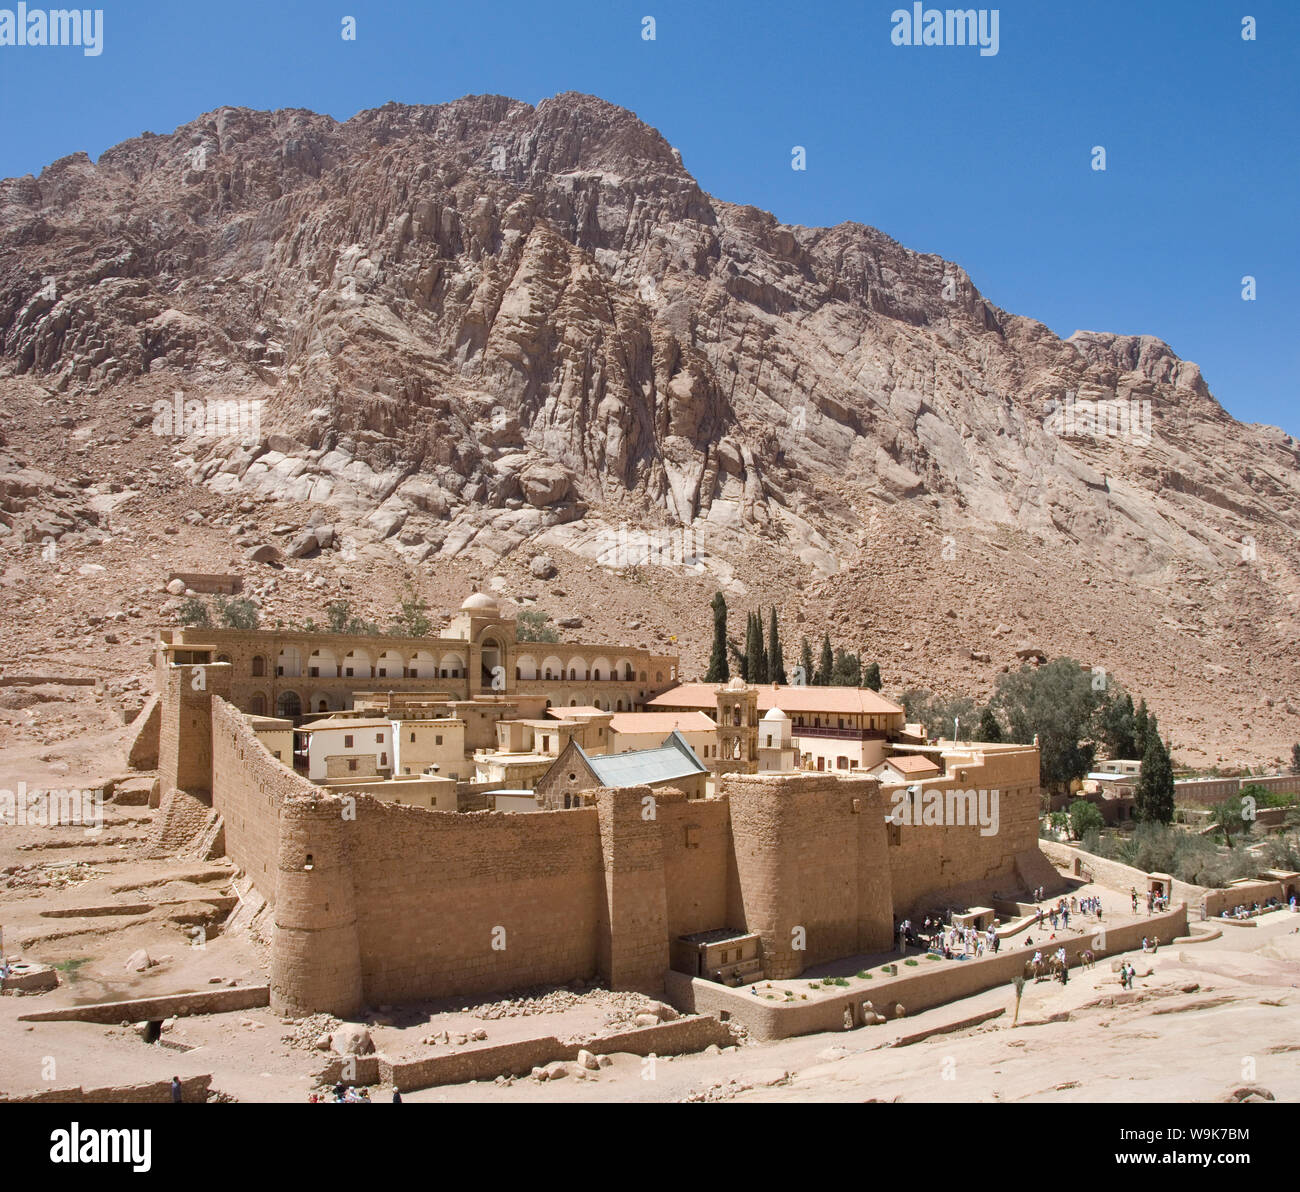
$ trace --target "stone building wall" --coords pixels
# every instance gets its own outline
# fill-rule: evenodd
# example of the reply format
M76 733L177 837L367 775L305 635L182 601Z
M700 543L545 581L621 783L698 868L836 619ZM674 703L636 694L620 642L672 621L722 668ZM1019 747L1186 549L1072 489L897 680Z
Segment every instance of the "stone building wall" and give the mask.
M895 914L904 918L932 903L937 894L947 892L973 899L1017 886L1017 858L1038 851L1039 765L1037 749L1028 748L1017 751L985 751L983 765L957 766L953 774L923 783L923 790L998 790L998 826L995 834L982 836L979 826L904 824L895 828L888 851L890 880ZM896 786L884 787L885 814L891 813Z
M868 777L845 779L823 774L727 775L721 784L730 804L742 925L761 936L766 976L794 977L810 964L889 946L894 926L884 823L885 809L877 780Z
M595 809L533 814L439 812L384 803L363 796L357 799L351 851L364 988L371 1002L499 991L541 983L589 979L597 973L597 948L603 899L600 839Z

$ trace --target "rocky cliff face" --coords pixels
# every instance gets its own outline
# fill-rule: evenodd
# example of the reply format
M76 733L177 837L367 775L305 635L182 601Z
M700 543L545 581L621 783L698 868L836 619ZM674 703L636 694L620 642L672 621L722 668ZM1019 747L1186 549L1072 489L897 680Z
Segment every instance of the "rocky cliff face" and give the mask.
M642 561L637 543L681 543L663 560L736 592L793 604L853 635L895 623L931 661L946 649L917 632L947 584L967 638L988 636L998 621L1082 653L1115 607L1056 603L1096 581L1123 591L1155 621L1186 600L1175 619L1192 652L1221 608L1258 601L1243 649L1273 688L1294 682L1294 663L1275 656L1296 622L1300 544L1300 444L1279 430L1237 424L1212 397L1198 369L1153 337L1078 332L1063 341L1038 322L994 308L958 265L911 252L871 227L801 228L706 195L665 139L630 113L588 96L565 94L536 106L487 95L436 107L385 106L342 123L305 111L217 110L167 136L143 135L90 160L76 154L31 177L0 182L0 360L13 386L35 384L29 440L43 416L83 430L91 409L127 416L121 442L149 441L152 403L182 389L186 399L262 401L260 424L247 440L193 435L163 441L194 485L234 503L268 497L332 531L319 537L350 557L376 545L407 569L460 559L500 568L542 549L619 566ZM5 523L34 541L30 526L0 483ZM1012 570L988 590L1002 559Z

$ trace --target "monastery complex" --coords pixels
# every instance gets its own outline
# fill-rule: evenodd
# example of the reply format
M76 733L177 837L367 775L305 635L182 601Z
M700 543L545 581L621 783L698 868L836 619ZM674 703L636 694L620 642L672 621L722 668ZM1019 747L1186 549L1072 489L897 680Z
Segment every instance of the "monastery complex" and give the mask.
M724 985L795 976L814 964L889 948L899 920L931 908L986 904L1055 877L1037 845L1038 756L1036 747L931 742L892 702L867 689L681 683L676 658L621 646L518 641L515 623L491 596L473 595L437 639L198 629L164 632L156 648L158 695L141 722L132 757L158 766L163 821L201 823L209 856L226 854L273 909L271 1005L287 1013L350 1013L363 1005L597 978L615 988L660 993L677 978L705 977ZM998 806L994 831L974 817L977 792ZM904 793L915 817L894 813Z

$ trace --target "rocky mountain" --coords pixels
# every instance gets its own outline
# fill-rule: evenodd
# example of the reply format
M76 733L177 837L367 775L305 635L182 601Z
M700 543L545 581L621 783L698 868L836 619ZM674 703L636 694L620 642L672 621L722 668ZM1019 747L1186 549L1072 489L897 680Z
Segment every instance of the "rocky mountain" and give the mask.
M737 604L778 603L791 629L865 649L894 681L983 692L1026 642L1104 667L1157 704L1190 760L1274 757L1299 736L1300 443L1278 429L1238 424L1213 397L1199 370L1155 337L1078 331L1063 341L1042 324L992 306L958 264L910 251L871 227L802 228L704 194L668 141L628 112L592 97L566 93L535 106L488 95L430 107L384 106L343 123L306 111L217 110L165 136L145 134L91 160L77 153L30 177L0 182L0 382L6 391L0 517L21 583L40 587L91 550L152 593L145 553L105 549L122 534L172 531L156 562L188 552L189 569L280 532L280 544L246 566L266 599L291 611L364 575L376 594L407 579L439 598L495 574L499 589L559 615L587 601L589 617L672 637L695 666L707 650L707 595L721 583ZM44 572L31 561L53 541L73 555ZM22 634L1 644L14 662L26 648Z

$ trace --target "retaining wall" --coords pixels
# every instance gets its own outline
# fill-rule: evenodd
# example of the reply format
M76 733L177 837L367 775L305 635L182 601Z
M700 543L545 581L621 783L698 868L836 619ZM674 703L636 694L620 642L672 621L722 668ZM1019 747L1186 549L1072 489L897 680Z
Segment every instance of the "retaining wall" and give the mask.
M673 972L666 977L666 994L680 1011L712 1014L744 1025L755 1039L775 1039L845 1028L845 1011L849 1011L854 1025L860 1025L862 1004L870 1000L878 1012L889 1017L895 1004L901 1004L910 1015L1002 985L1010 986L1034 951L1023 947L1002 950L999 954L969 961L933 961L920 957L914 970L901 966L898 977L875 976L871 981L854 981L852 989L832 995L810 990L808 1001L791 1004L768 1000L749 992L749 986L736 989ZM1095 930L1056 940L1042 950L1046 953L1064 946L1069 964L1076 965L1080 951L1091 950L1097 959L1138 948L1145 936L1158 935L1165 944L1188 931L1185 904L1180 904L1172 910L1137 923Z

